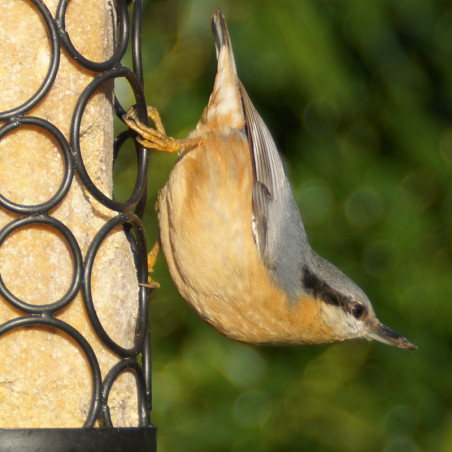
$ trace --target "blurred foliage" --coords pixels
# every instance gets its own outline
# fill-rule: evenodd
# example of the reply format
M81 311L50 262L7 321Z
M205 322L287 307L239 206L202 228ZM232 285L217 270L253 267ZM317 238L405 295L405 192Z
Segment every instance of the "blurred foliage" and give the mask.
M418 352L400 351L378 343L356 342L307 347L253 347L230 342L205 325L176 293L161 255L153 276L163 286L151 296L154 398L152 420L158 427L159 451L376 451L399 452L452 450L452 302L452 180L452 12L442 0L280 0L214 0L146 0L143 21L143 49L147 100L160 110L168 133L181 138L194 128L211 92L216 65L209 20L214 9L221 5L228 20L241 80L277 140L314 249L344 270L368 293L381 320L418 344ZM152 207L176 157L153 152L149 180L149 206L146 219L149 247L158 235L155 211ZM123 161L118 177L129 190L135 169L132 163Z

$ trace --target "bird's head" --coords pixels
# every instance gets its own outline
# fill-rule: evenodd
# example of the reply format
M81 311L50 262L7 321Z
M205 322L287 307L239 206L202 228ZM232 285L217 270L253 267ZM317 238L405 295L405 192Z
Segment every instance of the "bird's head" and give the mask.
M313 252L312 260L303 268L303 287L307 294L315 298L320 305L321 318L339 340L343 340L359 338L378 341L388 345L404 349L417 349L416 345L390 328L384 325L378 320L371 303L366 295L355 283L336 267L328 261Z

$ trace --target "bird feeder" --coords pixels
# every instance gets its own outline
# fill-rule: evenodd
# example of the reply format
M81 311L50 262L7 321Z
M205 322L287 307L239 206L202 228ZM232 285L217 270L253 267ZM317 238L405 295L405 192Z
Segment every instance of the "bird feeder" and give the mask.
M113 195L113 171L115 160L130 136L128 131L115 138L113 132L114 113L121 117L124 112L114 93L115 80L122 78L127 81L141 110L145 112L140 47L142 1L110 0L1 0L0 12L0 266L0 451L21 450L84 451L155 450L156 434L150 420L151 397L150 342L148 323L148 288L140 284L147 282L146 242L142 221L145 203L148 152L139 145L130 146L137 168L134 188L126 201L116 201ZM133 66L130 70L120 63L130 43Z

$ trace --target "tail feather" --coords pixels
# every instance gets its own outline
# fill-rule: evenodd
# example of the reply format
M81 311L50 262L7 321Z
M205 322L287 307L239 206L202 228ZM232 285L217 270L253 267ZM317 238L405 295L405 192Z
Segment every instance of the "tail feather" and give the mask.
M239 82L230 38L225 19L220 8L213 13L212 24L212 29L215 39L215 44L218 63L214 87L207 106L202 117L200 126L208 123L210 128L228 128L226 127L234 128L239 130L243 128L245 121L239 86Z
M235 63L235 59L233 53L230 37L225 19L222 10L219 8L215 10L212 19L212 31L214 36L215 42L216 54L218 61L220 58L220 54L223 48L229 53L232 68L234 73L237 74Z

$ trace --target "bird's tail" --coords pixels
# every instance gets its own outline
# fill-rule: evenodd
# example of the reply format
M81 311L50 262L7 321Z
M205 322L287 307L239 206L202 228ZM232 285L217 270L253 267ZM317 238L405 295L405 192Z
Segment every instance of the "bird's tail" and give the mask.
M209 127L225 127L234 128L240 130L244 127L245 121L239 86L239 82L230 38L225 19L220 8L213 13L212 24L212 30L214 35L217 59L217 72L213 89L210 99L201 119L200 124L204 124L209 123Z
M220 54L223 48L228 52L230 61L231 67L234 73L237 74L232 46L228 30L224 16L222 10L219 8L214 11L212 19L212 29L215 41L216 54L218 61L220 58Z

